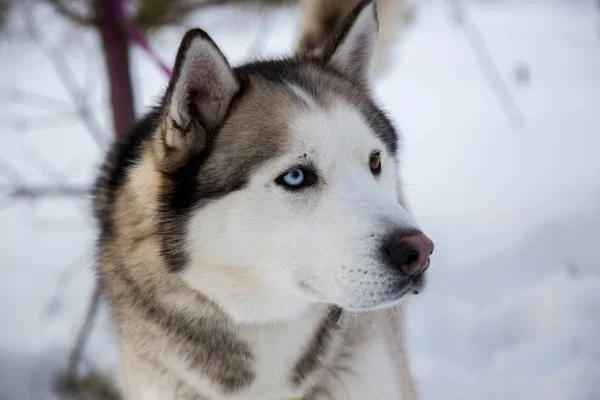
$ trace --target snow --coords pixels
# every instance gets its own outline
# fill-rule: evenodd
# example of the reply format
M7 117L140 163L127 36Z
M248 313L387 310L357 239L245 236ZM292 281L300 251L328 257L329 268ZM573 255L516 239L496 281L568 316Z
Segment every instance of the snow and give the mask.
M409 357L423 400L515 399L600 400L600 258L597 251L600 240L600 112L600 13L594 1L518 0L468 2L467 30L477 25L503 78L525 117L525 126L515 129L507 120L490 90L465 36L465 28L456 22L446 1L420 1L417 17L397 47L397 66L378 83L378 97L405 134L402 172L411 206L426 233L437 242L427 291L411 301L408 311ZM93 236L89 218L81 220L88 203L48 202L0 207L0 315L3 327L0 336L0 396L3 400L46 399L52 372L64 364L64 356L83 317L92 284L90 261ZM46 129L25 134L16 132L8 122L19 116L44 115L42 111L1 98L0 160L8 162L32 182L45 182L51 170L31 167L31 154L43 154L49 164L67 172L70 182L89 182L102 155L78 124L47 124ZM68 96L36 48L14 40L0 47L1 84L25 87L32 91L67 100ZM192 23L205 27L234 63L245 60L260 18L256 9L231 9L195 16ZM160 71L138 50L133 57L138 111L142 111L156 99L166 83ZM90 342L87 355L96 366L110 370L116 362L111 329L104 311ZM292 47L296 18L292 7L278 12L265 53L283 54ZM171 60L185 26L162 31L152 42L164 60ZM102 92L95 90L94 101L104 127L107 113ZM83 80L86 59L73 49L74 71ZM530 72L529 82L517 82L514 71L524 64ZM90 60L90 75L102 73L99 56ZM74 274L69 282L57 283L66 267ZM83 35L74 42L93 45L93 35ZM65 33L69 31L48 19L49 29ZM217 20L234 22L235 30L224 30ZM58 283L63 295L52 301Z

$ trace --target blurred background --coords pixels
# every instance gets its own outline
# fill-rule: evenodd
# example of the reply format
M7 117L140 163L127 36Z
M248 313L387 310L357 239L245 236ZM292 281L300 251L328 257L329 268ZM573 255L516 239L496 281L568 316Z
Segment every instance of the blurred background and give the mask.
M423 228L436 243L428 290L408 304L408 346L411 365L423 400L483 399L600 400L600 2L593 0L382 0L382 35L374 76L377 98L404 133L402 168L409 204ZM213 37L233 64L268 55L279 55L318 43L325 2L265 0L0 0L0 400L58 399L116 399L116 350L104 300L95 287L92 263L95 229L88 192L108 144L159 99L183 32L199 25Z

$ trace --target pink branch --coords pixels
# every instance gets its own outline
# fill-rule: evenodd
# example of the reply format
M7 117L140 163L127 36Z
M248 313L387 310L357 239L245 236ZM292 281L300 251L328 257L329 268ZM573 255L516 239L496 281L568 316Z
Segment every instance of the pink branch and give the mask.
M115 14L116 19L122 23L126 35L129 41L139 46L159 67L167 76L171 76L171 70L157 55L151 48L148 42L135 26L124 14L124 0L108 0L108 7L110 7Z
M126 32L128 37L130 41L134 43L144 50L147 55L154 61L165 74L167 76L171 75L171 70L158 56L151 48L148 42L135 26L131 23L126 23Z
M95 4L100 23L98 27L101 38L109 81L111 108L112 108L114 134L118 136L123 135L130 127L135 117L133 93L130 72L128 41L123 28L123 2L119 0L96 0Z

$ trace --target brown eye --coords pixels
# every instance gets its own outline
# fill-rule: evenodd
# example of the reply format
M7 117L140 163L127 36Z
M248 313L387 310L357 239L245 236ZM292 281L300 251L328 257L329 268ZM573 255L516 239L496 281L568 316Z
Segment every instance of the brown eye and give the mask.
M371 156L369 161L370 167L371 170L374 175L378 175L381 171L381 166L380 153L378 152L374 152Z

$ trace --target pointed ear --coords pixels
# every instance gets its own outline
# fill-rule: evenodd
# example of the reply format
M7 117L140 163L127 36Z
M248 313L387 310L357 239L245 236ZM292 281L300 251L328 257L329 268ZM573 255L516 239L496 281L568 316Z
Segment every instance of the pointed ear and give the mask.
M240 89L237 77L223 54L209 36L202 29L192 29L184 35L177 54L172 76L164 101L163 117L165 122L155 142L155 148L161 170L171 172L182 166L193 156L202 153L224 120L233 99Z
M370 69L374 56L378 38L378 24L376 6L375 0L363 0L356 6L346 19L338 33L325 49L323 55L329 64L335 68L343 72L353 79L364 83L368 82L368 78Z

